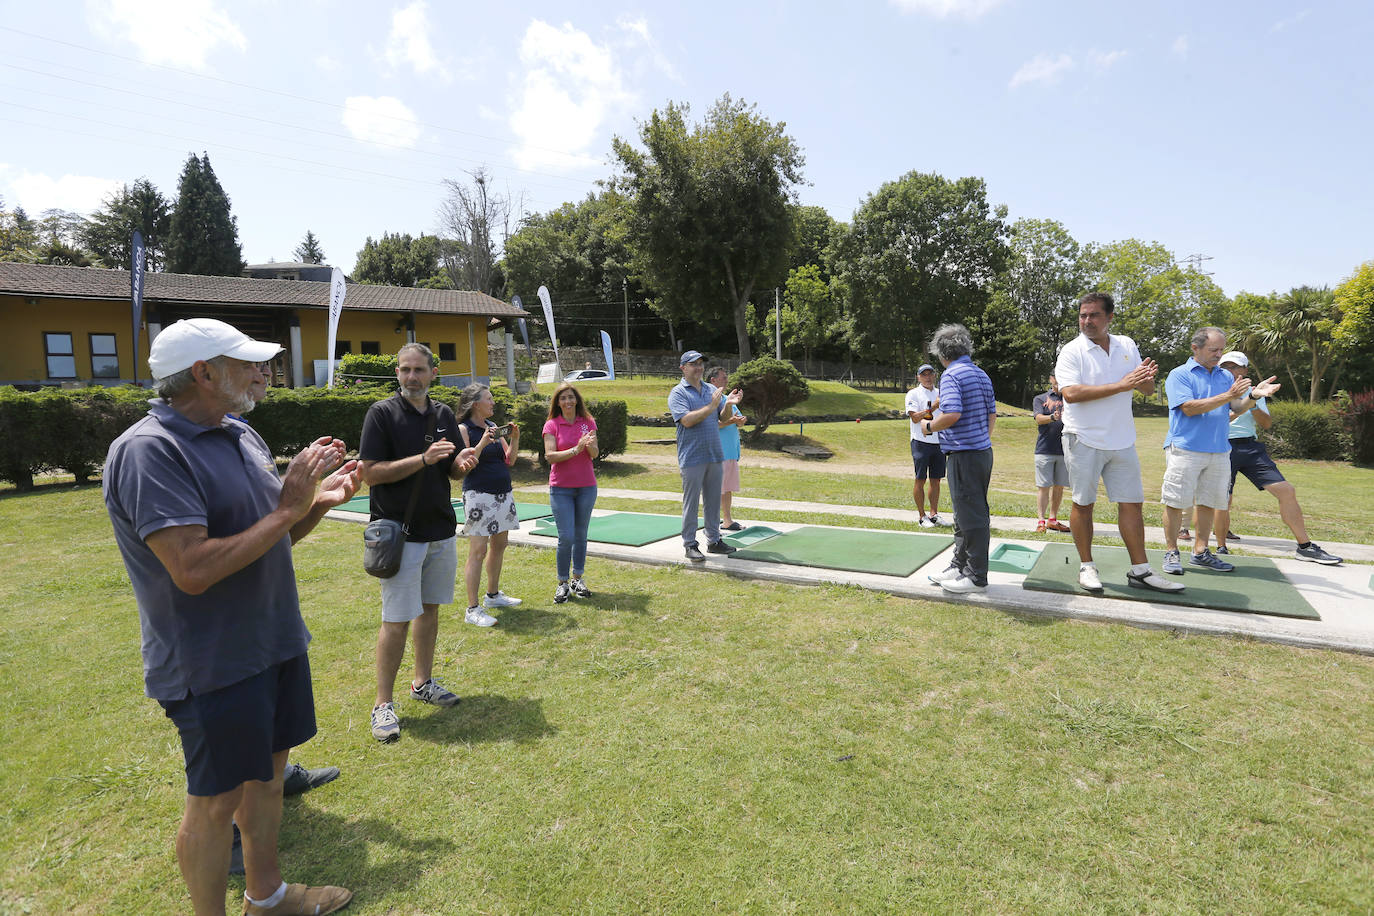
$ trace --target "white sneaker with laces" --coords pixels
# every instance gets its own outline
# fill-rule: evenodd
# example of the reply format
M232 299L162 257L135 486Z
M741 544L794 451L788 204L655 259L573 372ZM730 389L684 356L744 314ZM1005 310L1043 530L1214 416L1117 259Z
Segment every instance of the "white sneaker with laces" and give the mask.
M573 577L570 581L570 587L573 594L579 598L588 598L592 596L592 593L586 585L581 577Z
M1104 591L1097 568L1095 564L1089 563L1081 564L1078 579L1080 586L1084 589L1091 592L1100 592Z
M939 585L946 581L952 581L963 576L960 568L952 564L938 573L928 574L928 580L933 583Z
M465 616L465 623L472 624L481 627L491 627L497 623L497 619L488 614L480 607L471 607L467 609Z
M927 529L932 529L938 526L930 517L922 517L919 521L919 527Z
M979 585L965 575L951 580L942 580L939 584L942 589L948 593L963 594L986 591L987 585Z
M522 603L522 599L512 597L499 590L495 595L487 594L483 599L482 606L485 608L508 607L518 606Z
M950 525L939 518L938 514L933 513L929 516L929 520L935 525L941 527L947 527Z

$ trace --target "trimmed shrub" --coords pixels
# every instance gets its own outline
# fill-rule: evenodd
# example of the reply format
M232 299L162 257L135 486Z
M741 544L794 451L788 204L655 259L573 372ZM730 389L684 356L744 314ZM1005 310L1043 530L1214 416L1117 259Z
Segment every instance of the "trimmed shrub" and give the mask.
M32 393L19 391L11 387L0 388L0 479L12 482L20 490L32 489L35 474L61 470L72 473L77 482L85 482L103 462L110 443L125 429L146 413L150 391L129 386L121 389L93 388L70 390L47 388Z
M394 354L355 354L349 353L342 357L336 371L336 385L345 386L374 383L389 384L394 391L395 385L395 375L399 358Z
M1345 460L1350 452L1350 439L1339 416L1331 405L1281 401L1269 401L1268 406L1273 423L1269 430L1260 430L1260 436L1274 457L1322 460Z
M740 407L754 427L749 437L757 439L781 411L805 401L810 395L808 383L790 362L764 356L743 363L730 374L730 386L744 391Z
M1374 390L1347 395L1342 400L1339 413L1351 439L1351 459L1358 465L1374 465Z

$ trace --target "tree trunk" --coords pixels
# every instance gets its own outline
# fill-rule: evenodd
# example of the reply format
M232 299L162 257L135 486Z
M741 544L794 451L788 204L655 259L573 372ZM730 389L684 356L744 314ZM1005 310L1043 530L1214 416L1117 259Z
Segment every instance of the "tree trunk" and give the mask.
M745 285L743 292L736 303L734 317L739 349L741 363L752 359L751 347L747 331L746 311L753 286L752 281Z

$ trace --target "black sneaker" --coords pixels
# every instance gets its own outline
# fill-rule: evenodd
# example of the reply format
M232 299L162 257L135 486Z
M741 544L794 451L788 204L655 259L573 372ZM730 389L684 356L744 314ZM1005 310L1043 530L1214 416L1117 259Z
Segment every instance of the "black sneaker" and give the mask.
M300 794L323 785L336 779L340 774L340 770L333 766L311 769L295 763L286 764L283 788L283 795L287 797Z
M704 562L705 557L696 543L685 546L685 555L688 560L695 562Z
M1241 537L1233 532L1228 530L1226 537L1226 540L1241 540Z
M245 874L241 834L236 823L232 823L233 836L231 850L231 860L227 874L241 876Z
M715 554L730 554L735 552L738 548L726 543L723 540L708 544L707 552Z

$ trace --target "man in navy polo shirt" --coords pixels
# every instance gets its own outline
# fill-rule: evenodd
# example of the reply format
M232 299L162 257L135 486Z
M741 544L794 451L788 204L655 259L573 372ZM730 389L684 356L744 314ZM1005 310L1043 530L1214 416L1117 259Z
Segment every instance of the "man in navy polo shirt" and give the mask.
M252 340L228 324L208 318L175 322L155 338L148 363L159 395L148 413L111 444L102 478L106 505L139 607L146 693L161 704L181 733L188 792L175 848L196 914L224 914L233 821L241 830L246 879L245 914L331 913L348 904L352 892L339 888L284 883L276 853L288 750L313 736L316 730L307 647L310 637L301 617L290 545L310 533L327 510L350 499L358 486L357 462L343 462L344 442L320 437L292 460L281 476L263 439L241 419L266 393L265 363L282 350L280 345Z
M1226 347L1226 335L1220 328L1204 327L1194 334L1191 345L1193 355L1187 362L1171 371L1165 383L1169 409L1169 430L1165 441L1166 467L1162 485L1162 495L1166 552L1162 571L1175 575L1184 575L1177 543L1183 511L1196 503L1196 539L1189 565L1221 572L1232 572L1235 566L1213 555L1207 547L1215 510L1227 508L1230 466L1228 434L1229 418L1228 407L1239 414L1251 409L1257 401L1279 389L1274 376L1253 387L1247 376L1234 377L1218 365Z
M939 432L940 446L945 455L954 521L954 556L948 569L928 577L947 592L961 594L986 590L990 542L990 510L987 498L993 464L990 435L996 420L995 391L986 373L971 361L972 337L962 324L941 325L930 341L930 349L946 368L940 380L940 417L920 420L921 433Z
M719 519L723 453L719 433L719 422L722 416L729 416L742 397L742 391L736 388L728 395L703 379L705 364L703 354L689 349L680 356L680 363L683 379L670 392L667 404L676 424L677 450L683 489L682 512L682 537L686 558L695 562L704 562L705 558L696 540L698 508L704 494L703 516L708 540L707 552L721 554L731 554L737 549L721 540Z

